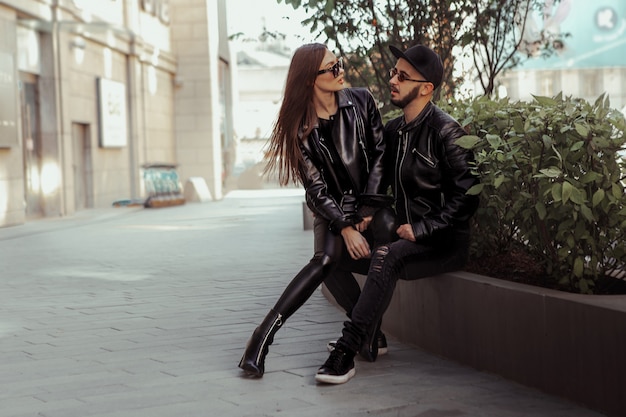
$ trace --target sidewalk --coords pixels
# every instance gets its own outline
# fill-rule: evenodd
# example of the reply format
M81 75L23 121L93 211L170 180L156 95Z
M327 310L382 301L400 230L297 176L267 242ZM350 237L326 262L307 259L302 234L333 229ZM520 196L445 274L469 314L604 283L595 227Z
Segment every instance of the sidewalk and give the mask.
M266 375L261 379L244 378L237 365L248 337L295 274L312 256L312 231L302 229L302 192L292 190L234 191L221 201L156 209L122 207L82 212L70 218L34 221L22 226L0 228L0 343L3 359L0 364L0 417L139 417L220 416L253 417L271 416L478 417L598 417L603 415L498 377L454 363L389 338L390 352L373 363L356 361L356 378L340 386L316 385L313 375L327 357L326 342L338 335L345 317L318 292L278 332L266 361Z

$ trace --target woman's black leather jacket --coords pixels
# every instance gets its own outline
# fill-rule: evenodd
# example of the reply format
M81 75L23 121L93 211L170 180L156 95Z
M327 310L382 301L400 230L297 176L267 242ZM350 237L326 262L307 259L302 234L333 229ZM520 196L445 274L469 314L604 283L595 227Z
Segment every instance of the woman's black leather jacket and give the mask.
M330 229L338 234L345 227L358 223L362 218L356 213L360 207L382 204L386 201L386 191L384 187L383 170L384 142L381 116L372 94L366 88L346 88L337 92L338 110L334 118L331 138L322 138L319 126L315 126L309 136L300 141L304 162L300 175L305 189L307 206L317 215L328 220ZM338 161L336 155L324 142L331 140L339 156Z
M478 178L471 173L471 163L474 157L473 152L456 145L455 141L466 133L456 120L430 102L417 117L409 123L405 123L403 115L387 123L385 127L385 136L388 149L389 163L394 169L392 188L400 224L411 224L417 241L432 237L439 232L448 232L452 229L467 229L470 218L478 207L478 197L467 194L468 189L478 183Z

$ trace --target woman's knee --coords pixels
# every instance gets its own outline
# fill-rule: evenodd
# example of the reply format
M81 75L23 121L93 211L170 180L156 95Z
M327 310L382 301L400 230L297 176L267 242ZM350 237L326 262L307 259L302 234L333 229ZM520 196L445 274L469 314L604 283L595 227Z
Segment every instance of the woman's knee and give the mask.
M397 220L395 213L391 208L381 208L376 212L371 221L369 227L372 233L375 242L380 243L385 243L392 242L398 239L396 231L398 227Z
M317 263L321 265L322 267L326 268L331 267L336 265L338 261L338 256L330 253L321 251L321 252L316 253L313 257L310 262Z

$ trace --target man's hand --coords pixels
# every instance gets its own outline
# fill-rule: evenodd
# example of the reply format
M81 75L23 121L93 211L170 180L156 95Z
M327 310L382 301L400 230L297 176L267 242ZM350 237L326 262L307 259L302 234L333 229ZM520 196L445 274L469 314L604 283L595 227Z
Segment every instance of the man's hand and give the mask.
M351 258L357 260L363 258L370 258L370 249L369 245L367 241L362 235L359 231L350 226L342 229L341 234L343 238L349 254L350 254Z
M400 238L414 242L416 241L413 230L410 224L404 224L400 226L399 226L396 232Z

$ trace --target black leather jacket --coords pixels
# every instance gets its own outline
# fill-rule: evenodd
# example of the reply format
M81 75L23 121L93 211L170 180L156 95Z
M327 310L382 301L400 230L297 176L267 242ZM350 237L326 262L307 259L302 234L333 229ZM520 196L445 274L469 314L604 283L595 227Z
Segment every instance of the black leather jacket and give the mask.
M385 127L385 135L391 164L395 162L392 186L400 224L411 224L417 241L433 237L440 232L468 229L469 220L478 207L478 197L465 194L467 190L478 182L478 178L472 174L470 162L474 157L473 152L455 145L455 140L467 134L462 127L450 116L430 102L419 115L409 123L405 123L403 115L387 123Z
M372 94L366 88L346 88L337 92L338 110L335 116L331 138L321 138L319 126L315 126L309 136L300 142L304 160L300 175L305 189L307 206L316 214L329 221L329 228L338 234L342 228L358 223L361 219L357 212L359 208L365 205L371 206L384 203L386 191L384 187L383 170L384 142L381 116ZM339 161L325 144L330 139L339 156ZM350 179L341 181L342 177ZM337 172L340 168L346 171Z

